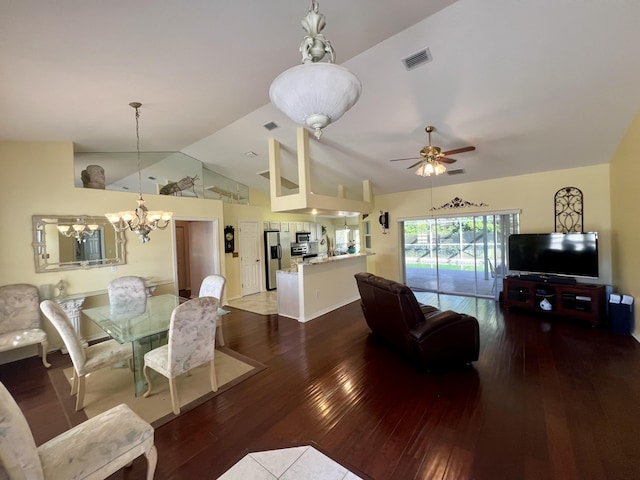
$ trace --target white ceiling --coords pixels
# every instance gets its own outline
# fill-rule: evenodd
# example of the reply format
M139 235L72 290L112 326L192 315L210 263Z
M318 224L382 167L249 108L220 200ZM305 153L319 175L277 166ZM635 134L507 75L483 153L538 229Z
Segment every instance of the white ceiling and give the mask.
M319 143L311 136L312 189L317 193L335 195L338 181L357 196L363 179L372 180L374 195L443 185L608 162L640 107L640 2L636 0L543 0L515 2L511 0L319 0L319 6L327 21L324 33L336 50L337 61L359 76L364 88L359 102L336 123L327 127ZM299 23L308 11L310 1L261 0L214 1L124 0L0 0L0 140L73 140L77 152L135 151L135 123L130 101L142 102L140 122L141 148L145 151L181 151L210 165L211 169L254 188L268 192L268 181L256 173L268 169L267 139L273 136L283 143L285 176L294 180L295 125L269 103L268 91L271 81L282 71L300 63L299 45L305 33ZM448 150L473 144L478 150L453 156L465 174L420 178L406 168L414 162L388 162L392 158L416 156L428 140L424 128L429 124L436 126L431 143ZM434 61L407 72L401 60L428 46ZM262 127L272 120L281 127L270 132ZM258 154L254 159L243 155L250 150Z

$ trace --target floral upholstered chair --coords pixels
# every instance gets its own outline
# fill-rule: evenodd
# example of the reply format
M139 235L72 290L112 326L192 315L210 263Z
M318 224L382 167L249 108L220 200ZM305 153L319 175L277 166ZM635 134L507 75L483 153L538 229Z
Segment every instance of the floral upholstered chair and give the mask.
M190 300L176 307L172 313L170 322L168 344L152 350L144 355L144 374L148 384L144 397L151 395L152 385L148 369L152 369L169 379L170 394L174 414L179 415L180 409L176 386L176 377L208 362L210 366L210 380L212 391L217 391L217 381L214 362L217 315L219 300L213 297L198 297Z
M219 299L219 306L222 306L223 297L226 280L224 276L214 274L206 277L202 282L199 293L199 297L209 296ZM225 345L222 329L222 317L218 316L217 323L217 337L218 345L223 346Z
M107 340L84 348L64 310L56 303L50 300L44 300L40 305L41 310L47 318L54 326L61 337L70 355L74 368L74 372L71 390L71 395L77 394L76 403L76 411L83 409L85 390L85 376L90 373L122 361L132 362L133 350L131 343L121 344L113 339Z
M147 480L153 479L157 461L157 452L154 443L154 428L125 405L121 404L80 424L37 447L29 426L19 406L4 385L0 383L0 478L42 480L53 479L104 479L129 464L142 454L147 458Z
M124 318L130 318L140 315L145 312L147 299L147 291L143 277L133 276L124 276L112 280L108 285L108 294L112 320L119 317Z
M42 352L42 362L46 368L51 366L47 361L48 340L46 332L41 329L39 302L39 292L36 286L26 284L13 284L0 287L0 352L6 351L40 343Z

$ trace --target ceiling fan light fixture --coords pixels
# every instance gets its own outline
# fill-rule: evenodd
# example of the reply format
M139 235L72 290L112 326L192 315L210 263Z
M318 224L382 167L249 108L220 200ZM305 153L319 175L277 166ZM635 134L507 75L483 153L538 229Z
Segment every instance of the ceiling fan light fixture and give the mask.
M416 175L420 176L425 177L433 175L436 176L442 174L446 172L446 167L441 163L435 160L424 160L415 172Z
M335 53L331 45L321 32L327 24L323 14L318 13L318 3L312 0L309 11L302 21L303 28L307 33L302 42L299 49L302 54L302 65L295 66L278 75L270 87L269 94L271 102L293 121L313 130L316 138L320 139L323 128L336 121L358 101L361 91L361 82L355 75L345 68L335 64ZM329 63L319 63L325 54L329 54Z
M453 154L466 152L475 150L475 147L469 146L451 150L444 151L439 147L432 145L431 140L431 134L435 129L432 125L427 125L425 129L428 135L429 144L421 149L419 153L420 157L414 157L393 159L389 161L420 160L407 168L412 170L415 166L419 165L414 174L425 177L433 175L436 176L445 173L447 170L444 164L452 164L458 160L448 157L448 155Z

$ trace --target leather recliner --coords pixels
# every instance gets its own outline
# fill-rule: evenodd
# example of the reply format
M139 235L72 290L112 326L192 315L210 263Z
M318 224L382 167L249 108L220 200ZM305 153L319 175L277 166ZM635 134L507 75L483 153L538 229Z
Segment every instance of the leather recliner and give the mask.
M375 336L382 339L422 369L430 370L456 364L464 364L479 360L479 324L475 317L451 311L442 311L432 306L420 304L411 290L406 285L364 272L355 275L361 298L361 306L367 324Z

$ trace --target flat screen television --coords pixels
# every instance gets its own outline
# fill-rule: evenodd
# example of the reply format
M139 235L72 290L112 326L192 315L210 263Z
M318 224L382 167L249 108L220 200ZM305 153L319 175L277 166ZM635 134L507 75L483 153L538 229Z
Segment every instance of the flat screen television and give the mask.
M564 276L599 277L598 262L598 236L596 232L581 233L513 234L508 237L508 254L509 270L518 272Z

